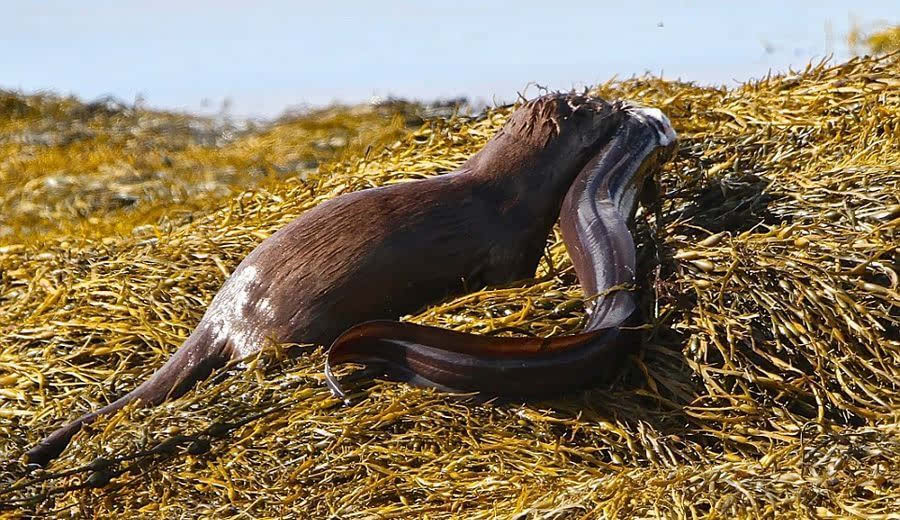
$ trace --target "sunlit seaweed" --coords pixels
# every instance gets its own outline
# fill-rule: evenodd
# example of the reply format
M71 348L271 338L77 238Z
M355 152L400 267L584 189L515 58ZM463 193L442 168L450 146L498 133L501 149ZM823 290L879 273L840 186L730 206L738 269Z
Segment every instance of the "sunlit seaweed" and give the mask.
M0 243L38 240L48 234L94 239L129 232L146 224L160 224L161 217L175 225L186 223L198 213L208 212L248 188L273 185L293 176L304 178L316 170L319 164L343 154L362 153L366 147L392 142L402 135L409 124L421 124L420 107L405 102L353 107L338 106L287 115L271 123L236 122L220 118L207 118L146 110L107 99L87 104L48 95L23 96L0 90L0 214Z
M404 137L324 161L305 177L295 172L229 198L184 199L192 220L179 226L147 222L142 233L119 235L112 226L99 227L103 240L85 240L92 232L59 223L61 232L0 247L0 462L0 502L11 512L92 516L355 518L842 517L888 518L900 505L900 265L900 55L880 58L857 58L835 66L824 64L725 90L645 77L601 85L593 92L609 98L627 98L664 109L680 134L679 153L660 176L661 223L649 211L639 214L637 235L645 311L653 327L645 348L614 385L554 400L527 403L469 400L392 382L357 384L352 407L333 400L322 381L323 350L289 360L277 348L247 362L247 369L223 372L177 401L152 410L130 409L92 424L45 473L27 474L15 458L59 423L121 395L159 366L189 332L226 276L255 245L303 211L341 193L450 171L483 144L506 120L510 107L492 109L478 117L432 118ZM563 334L579 330L581 295L558 233L534 281L481 291L428 309L409 320L478 333ZM194 168L216 168L216 151L192 158ZM251 175L253 161L239 154L238 176ZM269 162L283 161L288 146L270 148ZM250 131L238 140L252 143L260 135Z
M900 51L900 25L890 25L880 24L875 28L867 31L858 26L854 26L849 33L847 38L849 46L853 49L857 49L861 46L865 48L867 52L878 55Z

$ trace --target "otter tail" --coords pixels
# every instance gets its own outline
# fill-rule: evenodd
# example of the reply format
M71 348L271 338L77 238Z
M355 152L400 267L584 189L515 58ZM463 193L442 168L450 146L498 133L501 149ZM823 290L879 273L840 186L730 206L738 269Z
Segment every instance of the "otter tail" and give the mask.
M210 335L204 330L196 330L167 362L138 387L121 398L98 410L87 414L73 421L53 432L25 454L26 463L44 466L61 454L75 434L81 429L82 425L91 423L99 416L113 413L130 403L139 400L144 406L155 406L167 400L176 398L184 394L196 383L208 377L213 370L224 365L231 357L220 342L211 341Z

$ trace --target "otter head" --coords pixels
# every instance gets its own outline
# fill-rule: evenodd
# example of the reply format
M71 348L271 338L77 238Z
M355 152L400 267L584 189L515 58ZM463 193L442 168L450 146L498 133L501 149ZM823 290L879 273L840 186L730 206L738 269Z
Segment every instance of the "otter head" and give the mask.
M576 162L579 157L584 160L604 142L609 139L613 131L621 123L621 107L617 104L611 104L599 98L573 94L554 93L542 96L527 102L513 113L500 133L531 147L534 153L541 157L546 156L557 163L562 155L569 157Z
M507 201L528 201L534 214L544 215L551 220L555 220L565 193L585 164L611 140L616 129L622 122L624 113L620 104L611 104L599 98L573 94L554 93L542 96L527 102L514 111L505 125L487 144L464 165L477 175L497 180L494 184L507 191Z

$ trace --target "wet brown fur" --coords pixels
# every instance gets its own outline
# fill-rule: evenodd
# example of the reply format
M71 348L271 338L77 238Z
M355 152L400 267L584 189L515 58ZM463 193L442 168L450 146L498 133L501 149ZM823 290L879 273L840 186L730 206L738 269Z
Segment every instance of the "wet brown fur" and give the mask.
M505 126L479 151L454 172L432 178L346 194L311 209L259 245L242 262L220 290L195 330L173 357L137 389L103 409L76 420L51 435L27 454L29 461L42 465L58 456L81 425L137 399L150 406L182 394L217 367L257 350L269 339L285 342L328 345L348 327L370 320L396 318L471 289L533 276L549 231L557 219L567 188L591 155L622 119L618 107L597 99L568 94L550 94L528 102L514 112ZM221 316L240 315L242 319L220 320ZM242 285L235 280L252 280Z

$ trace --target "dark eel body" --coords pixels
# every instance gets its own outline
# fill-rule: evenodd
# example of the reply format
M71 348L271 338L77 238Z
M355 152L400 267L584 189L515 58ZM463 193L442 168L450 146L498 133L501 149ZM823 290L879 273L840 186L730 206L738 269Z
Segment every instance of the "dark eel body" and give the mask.
M643 180L672 145L675 133L661 112L571 94L553 94L534 99L516 110L499 133L455 172L423 180L345 194L308 211L264 241L242 261L213 300L197 327L171 358L135 390L99 410L83 416L52 433L26 454L28 462L43 465L59 455L82 425L137 400L148 407L179 396L227 362L254 354L270 341L331 345L326 371L330 388L341 395L330 368L340 362L380 360L415 375L418 383L503 394L541 394L582 386L615 369L617 360L635 344L635 339L620 329L635 307L628 292L606 290L634 280L634 245L627 225ZM533 276L547 237L561 210L564 239L587 297L591 315L584 333L547 339L481 337L390 320L418 310L431 303L466 292L467 288L502 284Z

